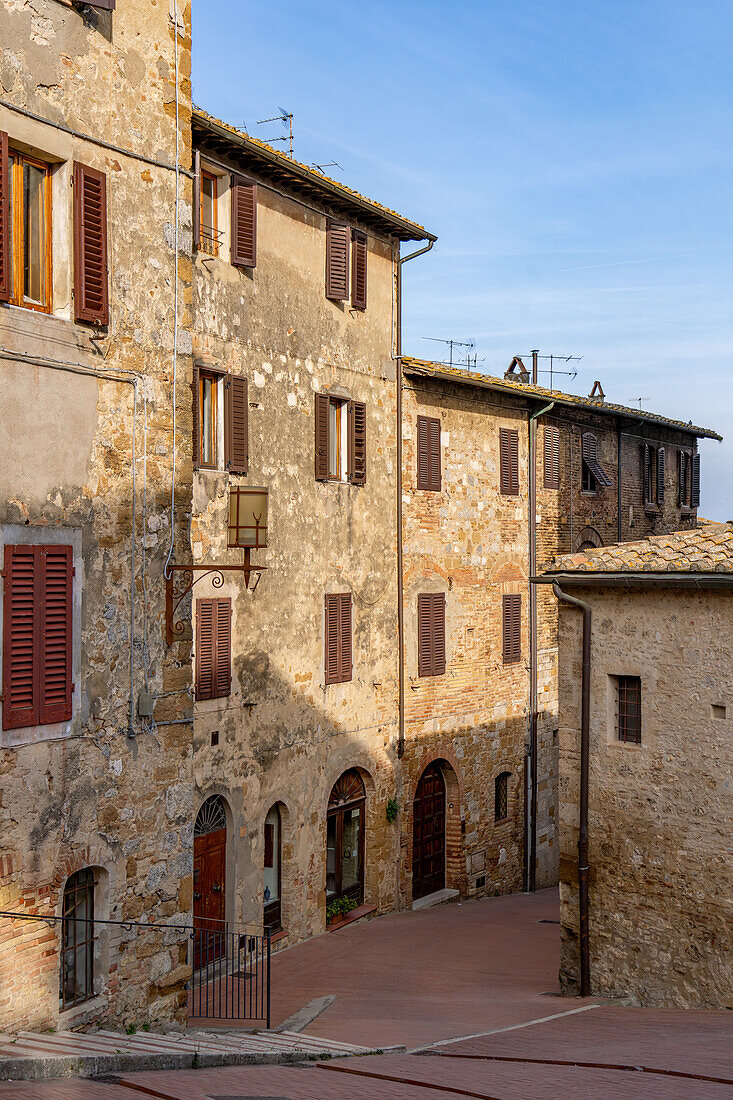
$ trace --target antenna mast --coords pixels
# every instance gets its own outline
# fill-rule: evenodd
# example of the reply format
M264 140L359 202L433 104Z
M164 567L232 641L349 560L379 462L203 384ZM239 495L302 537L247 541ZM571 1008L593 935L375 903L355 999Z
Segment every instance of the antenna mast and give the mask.
M256 125L261 125L276 121L280 121L289 131L289 135L283 135L268 139L268 143L272 144L276 142L289 142L289 157L293 160L294 146L293 121L293 113L288 111L285 107L279 106L280 114L267 119L258 121Z

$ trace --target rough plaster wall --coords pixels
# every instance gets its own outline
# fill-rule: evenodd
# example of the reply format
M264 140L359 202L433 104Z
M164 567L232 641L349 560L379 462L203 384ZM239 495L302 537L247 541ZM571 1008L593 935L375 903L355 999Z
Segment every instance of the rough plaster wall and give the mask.
M733 656L729 642L733 620L733 601L728 593L714 592L584 590L577 592L593 609L589 818L591 987L595 994L632 997L641 1004L717 1008L729 1006L733 984L733 865L730 848L733 825L731 802L733 695ZM576 992L578 981L577 844L582 615L564 606L560 614L560 799L562 959L560 978L565 991ZM615 692L610 676L639 675L642 681L642 745L618 742L615 727ZM726 719L713 718L712 705L726 706Z
M0 306L0 332L4 350L112 371L118 368L144 374L139 397L135 655L135 693L142 688L144 666L152 689L163 696L156 707L157 733L128 738L132 496L131 489L132 395L130 386L5 360L0 368L13 385L0 394L0 421L3 425L3 493L0 522L56 531L81 530L83 560L81 701L71 739L0 750L0 903L3 908L58 912L65 878L79 867L96 866L108 916L137 920L187 919L190 913L193 796L189 640L168 651L163 641L164 563L170 537L169 501L172 457L173 227L175 198L174 173L111 152L3 109L0 124L14 141L68 162L77 159L107 174L111 325L100 333L63 319ZM3 0L0 81L4 97L48 119L68 121L85 133L172 163L175 151L173 61L173 35L166 4L149 0L126 0L113 15L83 12L62 3L39 5L20 0ZM108 942L106 968L98 974L100 1000L73 1017L128 1022L183 1019L186 937L126 933ZM0 1027L54 1027L59 1021L57 941L45 925L23 925L13 940L9 923L0 928ZM176 531L180 555L188 547L187 503L190 499L190 182L183 176L181 189L178 480ZM185 4L185 34L179 37L181 85L181 160L190 165L190 9ZM147 400L147 552L148 648L142 648L142 398ZM67 208L61 199L55 218L54 272L72 270Z
M254 594L244 590L242 578L230 576L222 590L197 586L197 596L231 595L233 610L233 681L231 698L196 703L196 801L221 792L231 809L227 893L227 919L260 923L262 918L263 823L270 806L280 801L283 812L282 905L288 944L323 930L325 919L325 849L326 807L332 784L345 769L359 766L367 784L366 901L387 910L394 906L398 827L385 823L385 802L395 794L396 680L395 391L391 351L393 272L391 248L369 236L369 303L365 313L351 313L347 305L328 302L324 297L325 219L259 188L257 266L253 271L238 272L223 259L198 258L196 266L196 356L248 378L249 388L249 474L243 478L206 470L196 473L192 535L196 561L241 560L226 548L226 503L229 482L269 488L269 546L252 557L267 567ZM367 405L367 478L365 487L314 481L315 394L333 386ZM324 686L324 593L352 591L354 680L347 684ZM219 746L211 747L211 732L219 731Z

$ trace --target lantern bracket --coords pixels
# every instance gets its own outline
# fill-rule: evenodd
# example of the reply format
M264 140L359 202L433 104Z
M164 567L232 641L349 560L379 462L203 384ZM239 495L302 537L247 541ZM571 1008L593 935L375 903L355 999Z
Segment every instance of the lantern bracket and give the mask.
M212 576L212 586L218 590L224 583L224 572L238 572L244 575L245 587L249 587L250 575L254 573L256 577L255 588L261 573L267 566L253 565L250 560L251 550L243 547L243 564L231 565L194 564L190 565L168 565L165 576L166 584L166 641L168 646L172 645L175 638L183 635L186 626L182 620L174 622L176 611L198 582L208 576Z

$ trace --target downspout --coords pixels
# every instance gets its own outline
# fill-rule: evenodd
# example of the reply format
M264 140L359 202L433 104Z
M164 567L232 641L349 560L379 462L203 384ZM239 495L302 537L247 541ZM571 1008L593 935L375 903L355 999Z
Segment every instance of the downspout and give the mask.
M554 581L553 590L557 599L581 610L583 615L581 703L581 738L578 861L579 907L580 987L580 996L585 997L590 995L589 941L588 916L588 879L589 875L588 846L589 739L590 707L591 632L592 616L590 605L564 592L558 583Z
M525 880L528 892L534 892L536 888L537 808L537 768L538 668L537 639L538 635L536 586L530 582L529 587L530 669L530 772L531 786L529 824L529 850ZM555 401L528 415L529 453L529 578L536 576L536 498L537 494L536 477L536 437L537 419L554 408ZM533 352L533 376L536 377L536 361L537 353Z
M396 370L397 497L396 521L397 525L397 599L398 621L398 734L397 755L399 760L403 757L405 749L405 710L404 627L403 584L403 511L402 500L403 484L402 461L402 388L403 384L402 367L402 265L411 260L430 251L435 243L434 237L426 245L412 253L397 259L396 288L396 346L395 350Z

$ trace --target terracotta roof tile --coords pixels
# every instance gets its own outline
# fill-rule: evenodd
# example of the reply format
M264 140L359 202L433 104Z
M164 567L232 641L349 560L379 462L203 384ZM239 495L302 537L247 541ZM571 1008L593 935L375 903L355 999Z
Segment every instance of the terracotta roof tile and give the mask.
M703 526L691 530L650 537L644 540L591 550L561 557L555 561L545 574L586 572L592 573L645 572L655 573L674 572L714 572L733 573L733 523L707 523Z

